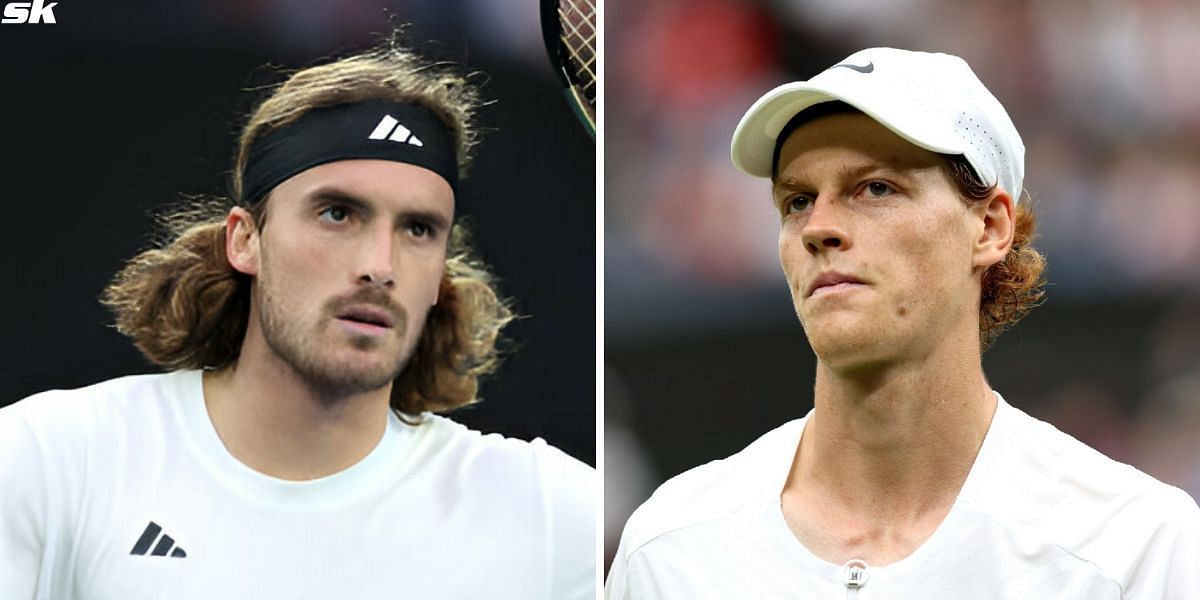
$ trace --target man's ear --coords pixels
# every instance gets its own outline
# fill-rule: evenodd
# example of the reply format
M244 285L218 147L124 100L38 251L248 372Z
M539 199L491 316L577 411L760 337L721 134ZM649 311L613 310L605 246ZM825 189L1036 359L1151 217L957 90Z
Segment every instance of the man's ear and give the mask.
M227 216L225 226L225 247L227 259L235 270L244 274L254 276L258 275L260 255L260 232L251 214L244 207L233 207Z
M970 211L978 220L978 234L973 244L973 266L985 269L1004 260L1012 245L1015 231L1015 210L1013 198L1005 191L997 188L987 200L972 203Z

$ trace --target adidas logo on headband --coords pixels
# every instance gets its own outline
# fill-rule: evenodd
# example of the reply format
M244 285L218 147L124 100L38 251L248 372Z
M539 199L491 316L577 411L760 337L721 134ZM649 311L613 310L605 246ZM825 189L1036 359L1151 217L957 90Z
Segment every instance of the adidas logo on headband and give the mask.
M393 117L385 114L367 139L378 140L388 139L393 141L407 143L419 147L424 145L422 141L406 127Z
M426 168L445 179L453 191L457 189L459 170L459 138L440 117L421 105L379 98L310 109L294 121L270 131L254 141L247 152L240 202L250 205L263 199L275 186L298 173L322 164L341 160L364 159L390 160ZM378 120L373 129L366 137L366 124Z

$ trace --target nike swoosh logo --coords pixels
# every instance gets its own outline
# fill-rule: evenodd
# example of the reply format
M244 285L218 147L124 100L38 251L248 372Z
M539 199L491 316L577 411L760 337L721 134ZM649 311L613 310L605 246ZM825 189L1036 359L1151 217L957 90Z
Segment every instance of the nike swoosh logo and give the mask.
M869 62L864 66L855 65L849 64L836 64L833 68L841 67L850 69L857 72L866 74L867 73L871 73L874 69L873 62Z

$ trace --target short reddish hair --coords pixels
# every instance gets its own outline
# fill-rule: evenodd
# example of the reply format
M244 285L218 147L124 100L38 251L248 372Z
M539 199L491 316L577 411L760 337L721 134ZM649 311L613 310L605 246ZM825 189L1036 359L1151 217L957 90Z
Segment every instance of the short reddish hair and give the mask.
M1014 208L1014 236L1011 249L1002 261L991 266L983 273L980 299L979 328L981 348L985 350L1005 331L1021 319L1044 298L1045 275L1045 257L1032 244L1036 223L1036 216L1031 207L1032 201L1027 192ZM968 203L980 202L990 198L997 187L984 185L963 155L945 155L948 172L960 196Z

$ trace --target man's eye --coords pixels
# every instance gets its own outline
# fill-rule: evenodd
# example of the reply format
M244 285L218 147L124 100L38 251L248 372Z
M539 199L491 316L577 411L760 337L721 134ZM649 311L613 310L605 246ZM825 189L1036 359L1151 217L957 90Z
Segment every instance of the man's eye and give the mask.
M890 194L894 191L890 185L880 181L873 181L868 184L866 189L871 196L880 197Z
M339 206L332 206L324 208L320 211L319 216L320 219L331 223L344 223L350 217L350 212L347 208Z
M811 200L808 196L798 195L790 198L785 201L785 210L787 214L792 214L804 211L811 206Z
M408 224L409 233L416 237L428 237L434 235L434 228L429 224L422 221L413 221Z

